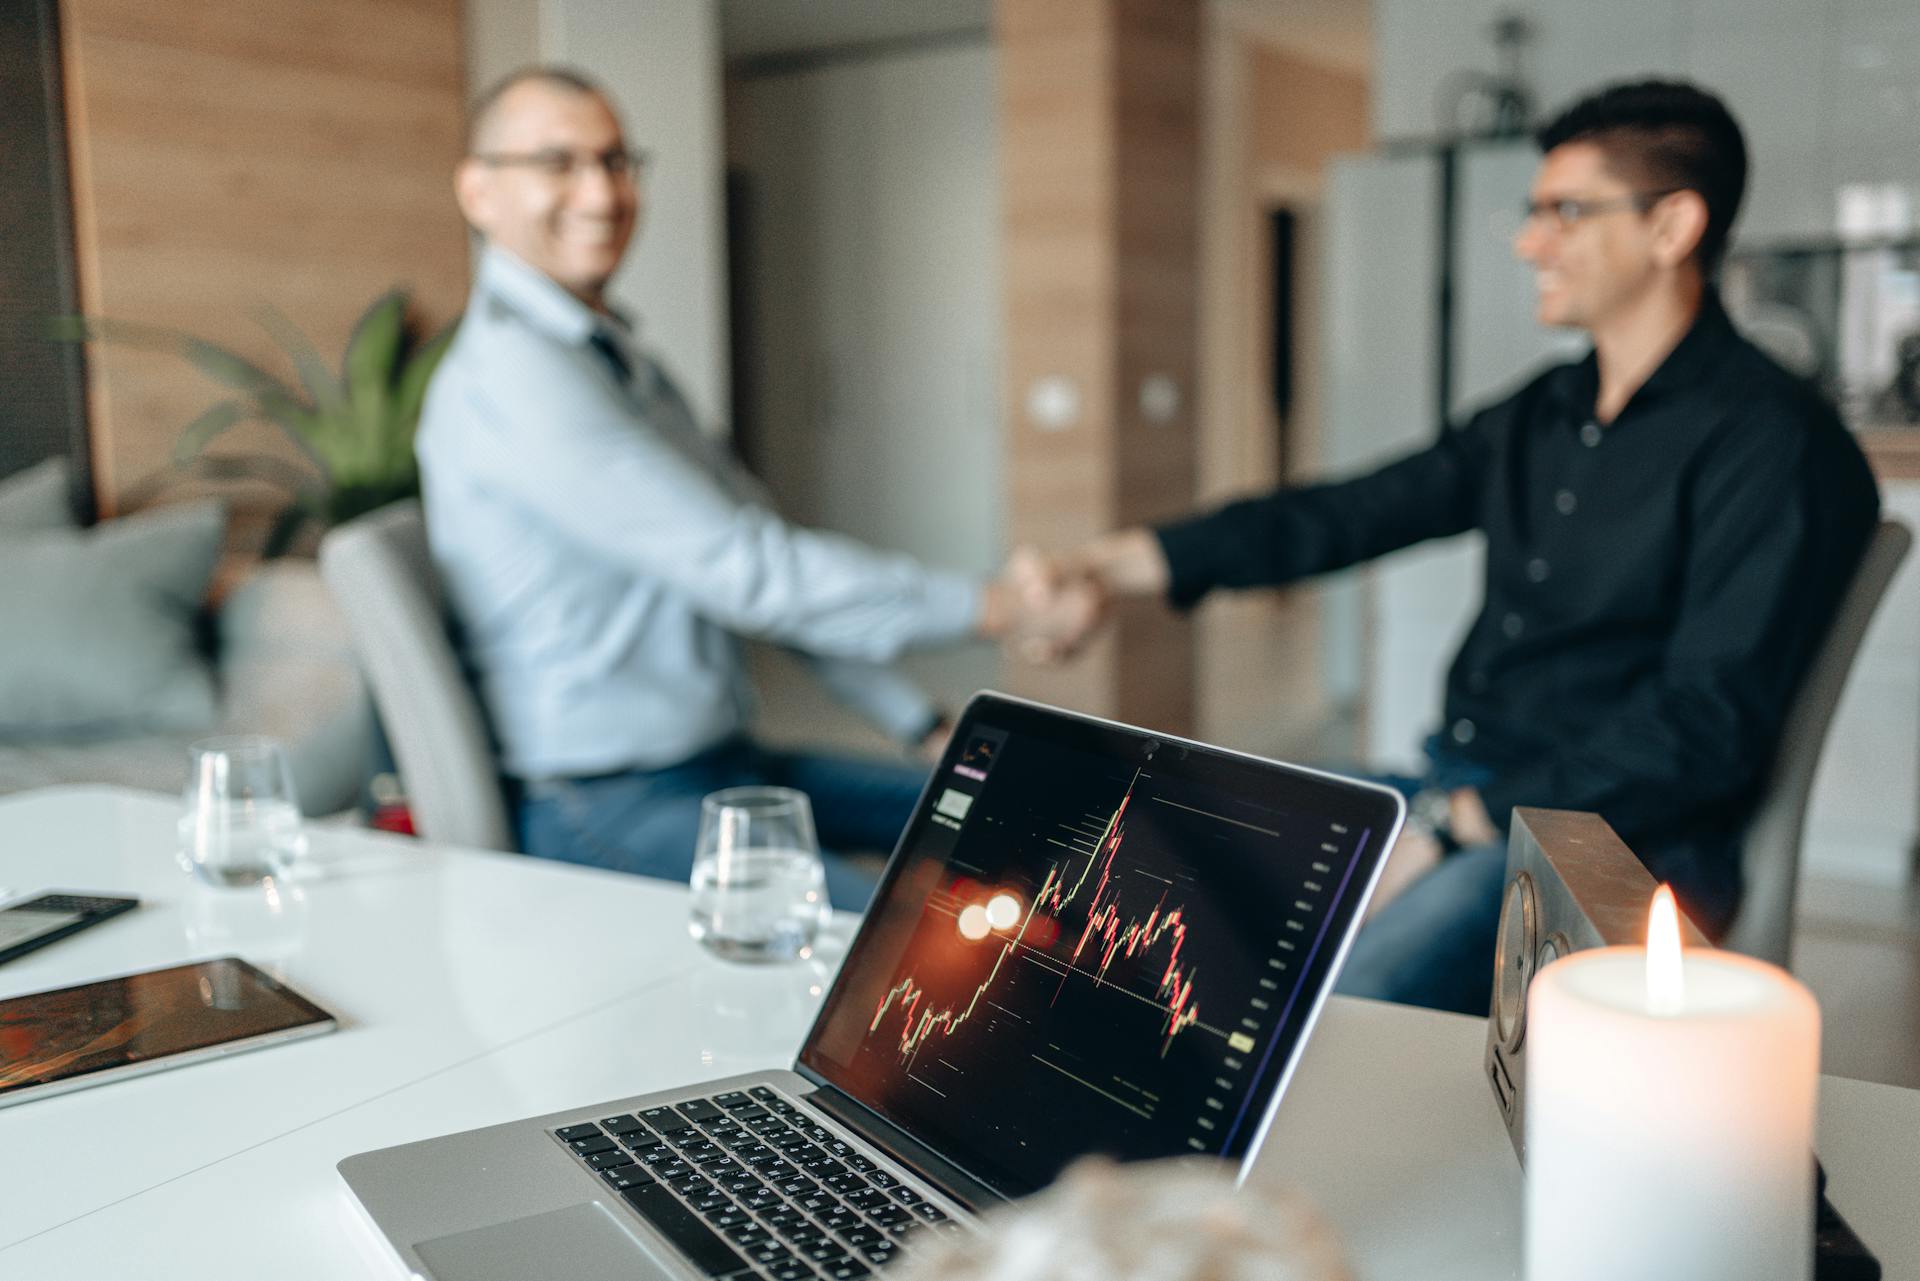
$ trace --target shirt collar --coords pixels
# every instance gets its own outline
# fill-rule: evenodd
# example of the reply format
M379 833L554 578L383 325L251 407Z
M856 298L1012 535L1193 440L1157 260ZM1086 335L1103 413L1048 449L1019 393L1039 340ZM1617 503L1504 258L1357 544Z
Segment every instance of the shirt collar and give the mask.
M1700 308L1690 328L1654 372L1630 398L1622 414L1701 387L1713 366L1722 359L1737 334L1714 288L1710 286L1703 291ZM1558 398L1571 415L1584 422L1591 418L1598 392L1597 356L1591 349L1582 360L1565 367L1554 388Z
M605 313L594 310L543 273L499 246L488 245L482 254L474 290L514 307L533 326L569 345L583 345L598 330L630 357L635 353L635 333L631 321L615 309Z

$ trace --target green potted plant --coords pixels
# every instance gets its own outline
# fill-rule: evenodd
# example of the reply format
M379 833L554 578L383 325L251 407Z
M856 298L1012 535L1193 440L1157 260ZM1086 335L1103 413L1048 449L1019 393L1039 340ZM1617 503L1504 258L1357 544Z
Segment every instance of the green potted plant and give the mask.
M291 500L272 522L261 553L268 558L284 553L307 523L336 524L419 491L413 439L428 381L455 334L454 324L425 339L409 320L407 292L395 289L379 299L357 320L336 375L303 332L279 312L265 308L257 319L290 359L298 375L297 387L224 347L165 328L72 317L58 326L57 335L69 340L118 342L177 354L227 393L183 427L172 450L175 465L213 479L260 479L290 492ZM315 475L270 456L208 452L208 446L235 425L262 420L279 429L312 465Z

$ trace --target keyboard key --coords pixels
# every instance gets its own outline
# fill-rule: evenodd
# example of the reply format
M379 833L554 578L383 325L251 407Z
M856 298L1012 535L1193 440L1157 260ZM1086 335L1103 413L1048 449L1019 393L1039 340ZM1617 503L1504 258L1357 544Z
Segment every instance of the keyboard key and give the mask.
M931 1223L937 1223L947 1220L948 1216L936 1206L928 1202L923 1202L912 1207L915 1214L924 1221Z
M820 1216L820 1222L826 1227L837 1232L841 1232L861 1225L864 1221L859 1215L848 1209L841 1208Z
M847 1164L853 1169L862 1173L871 1173L877 1168L874 1162L856 1153L847 1158Z
M859 1247L859 1254L875 1267L881 1267L902 1252L895 1243L884 1241L872 1245Z
M873 1211L892 1205L885 1193L872 1189L850 1193L845 1199L851 1204L862 1210Z
M571 1141L570 1146L573 1150L583 1156L590 1156L596 1153L612 1150L617 1146L613 1139L596 1131L593 1135L578 1138Z
M622 1167L616 1167L602 1171L602 1177L614 1190L622 1190L629 1187L640 1186L654 1181L650 1173L638 1166L630 1165Z
M745 1211L732 1207L707 1216L706 1221L711 1225L722 1229L738 1225L749 1224L753 1222Z
M693 1122L702 1123L723 1118L726 1114L719 1105L709 1099L697 1099L680 1103L675 1107L679 1114Z
M744 1092L733 1091L720 1094L713 1097L712 1101L722 1107L729 1108L746 1105L749 1101L748 1097Z
M892 1190L892 1197L903 1205L914 1206L925 1199L913 1189L902 1186Z
M873 1220L892 1231L896 1228L910 1228L915 1222L911 1211L897 1205L890 1205L883 1208L871 1211L870 1216Z
M674 1191L690 1198L695 1198L714 1191L713 1185L701 1175L693 1174L683 1178L668 1180Z
M812 1281L817 1275L809 1265L797 1260L770 1266L767 1274L775 1281Z
M827 1240L815 1245L809 1246L802 1251L803 1256L816 1263L823 1263L848 1257L845 1248L833 1241Z
M622 1136L644 1129L643 1123L630 1114L623 1114L605 1119L599 1123L604 1130L617 1136Z
M559 1137L570 1144L578 1140L591 1138L602 1134L597 1126L589 1122L563 1127L555 1131Z
M871 1270L867 1265L854 1258L845 1258L823 1265L824 1274L835 1281L856 1281L869 1275Z
M592 1154L586 1158L588 1165L592 1168L599 1170L635 1164L633 1157L622 1150L616 1148L611 1150Z
M770 1087L764 1085L751 1088L749 1092L751 1096L764 1102L773 1102L780 1098L779 1094Z
M665 1188L654 1184L625 1190L620 1195L698 1268L711 1275L724 1274L748 1266L747 1262L729 1245L688 1210L677 1202Z
M879 1188L889 1189L898 1185L899 1181L894 1175L882 1170L874 1170L867 1173L868 1181Z

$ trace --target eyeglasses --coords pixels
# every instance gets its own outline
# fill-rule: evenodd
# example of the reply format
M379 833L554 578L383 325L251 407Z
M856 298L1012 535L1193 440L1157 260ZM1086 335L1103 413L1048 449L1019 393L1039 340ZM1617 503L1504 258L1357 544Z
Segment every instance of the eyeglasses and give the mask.
M552 148L524 153L475 153L470 159L494 167L525 167L553 181L572 181L597 168L614 182L633 182L644 176L650 155L642 150L613 149L599 153L558 148Z
M1590 199L1565 198L1542 201L1528 200L1524 206L1525 222L1543 221L1557 233L1564 233L1596 215L1627 209L1646 212L1661 200L1683 189L1666 189L1617 197Z

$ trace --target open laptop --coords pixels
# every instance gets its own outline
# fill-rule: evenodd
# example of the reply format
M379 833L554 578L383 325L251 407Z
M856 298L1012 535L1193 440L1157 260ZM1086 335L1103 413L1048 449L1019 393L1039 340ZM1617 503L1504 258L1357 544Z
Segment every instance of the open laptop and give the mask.
M1126 1160L1202 1152L1250 1169L1405 813L1393 791L992 694L972 699L916 808L794 1066L593 1105L347 1158L339 1173L407 1268L436 1281L504 1281L556 1274L580 1281L644 1278L860 1278L913 1251L920 1234L964 1231L974 1212L1041 1188L1078 1155L1099 1151Z

